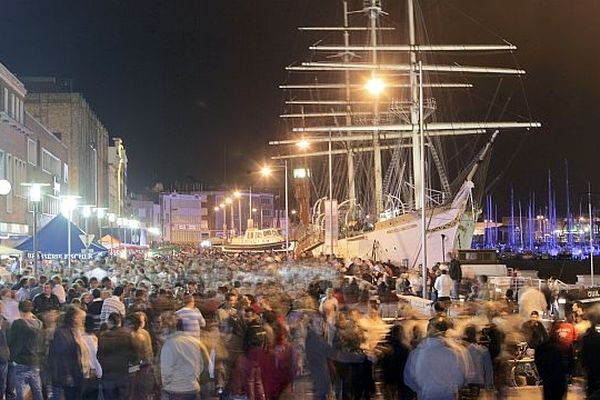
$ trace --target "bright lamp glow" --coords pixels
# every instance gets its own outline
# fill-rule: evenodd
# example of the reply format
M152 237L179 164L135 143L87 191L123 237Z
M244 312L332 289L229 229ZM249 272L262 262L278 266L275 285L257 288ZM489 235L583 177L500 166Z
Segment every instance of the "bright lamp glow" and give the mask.
M4 179L0 180L0 195L7 195L10 193L11 189L11 183L7 180Z
M116 220L116 214L112 213L110 213L109 212L108 217L109 222L114 223Z
M225 205L224 203L220 203L219 207L222 209L226 206Z
M366 82L365 86L366 90L372 95L376 96L382 93L385 88L385 85L384 81L377 77L373 76Z
M153 235L157 236L160 235L160 229L157 227L150 227L149 229L148 227L148 232Z
M82 209L82 216L85 218L89 218L91 215L91 207L89 206L84 206Z
M138 229L140 226L140 222L136 220L132 219L134 220L128 220L128 227L132 229Z
M273 171L271 167L267 166L263 166L260 171L262 175L266 177L271 175Z
M77 199L74 197L69 196L67 197L62 198L60 206L61 206L61 211L64 216L68 217L76 207L77 203Z
M126 220L122 218L117 218L116 221L117 225L120 226L124 225Z
M29 193L29 195L30 201L35 202L40 202L41 200L41 189L40 185L33 184L30 188Z
M258 211L256 208L252 208L252 212L255 213Z
M239 199L241 197L241 193L240 191L236 191L233 193L234 197Z
M232 203L232 199L228 197L225 199L225 203L228 204L228 205Z
M103 208L98 208L95 210L97 215L98 219L103 219L105 215L105 209Z
M309 140L303 139L296 143L297 147L303 150L305 150L309 148L310 144Z
M220 210L220 207L216 206L215 208L214 206L214 211L217 212Z

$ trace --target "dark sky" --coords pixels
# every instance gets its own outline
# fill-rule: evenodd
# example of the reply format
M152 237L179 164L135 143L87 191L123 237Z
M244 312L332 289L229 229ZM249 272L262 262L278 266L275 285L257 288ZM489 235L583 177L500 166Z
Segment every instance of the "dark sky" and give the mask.
M254 164L265 157L268 139L276 137L281 127L277 117L282 108L282 95L276 87L286 79L284 67L305 54L305 46L315 38L300 35L295 28L302 25L323 25L340 20L339 2L334 0L98 0L94 1L28 0L0 0L0 61L19 76L55 76L73 79L77 90L83 93L112 135L124 138L128 149L130 186L137 191L148 185L155 179L169 181L191 175L206 184L223 183L225 158L230 185L242 181ZM600 192L600 178L595 170L600 142L598 138L600 47L600 0L424 0L435 11L430 20L449 32L449 43L454 35L478 43L490 41L495 33L518 46L518 62L529 72L524 82L533 116L544 124L544 128L524 139L502 138L495 151L491 175L508 168L494 190L501 198L511 183L522 195L532 187L544 188L548 169L552 169L555 180L564 181L564 158L569 160L575 198L589 179ZM482 24L466 23L454 17L463 12ZM522 149L510 166L504 165L520 143ZM384 4L397 8L400 1L384 0Z

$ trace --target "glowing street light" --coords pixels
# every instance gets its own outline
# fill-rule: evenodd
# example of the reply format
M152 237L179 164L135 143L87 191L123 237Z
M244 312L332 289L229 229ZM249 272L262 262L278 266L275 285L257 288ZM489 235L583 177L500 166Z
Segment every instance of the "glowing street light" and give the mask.
M37 275L38 271L37 241L37 225L39 209L39 205L42 199L42 187L51 186L47 183L23 183L20 185L29 187L29 199L32 204L33 213L32 234L32 248L34 261L33 268L34 275Z
M286 254L286 258L289 258L289 199L288 176L288 161L284 160L283 164L278 165L278 168L282 168L284 172L284 180L285 202L285 230ZM269 166L265 166L261 168L261 173L265 178L271 175L273 171L273 168Z
M0 181L0 195L4 196L9 194L11 190L11 184L8 180L4 179L3 179L1 180Z
M296 146L302 150L306 150L310 147L310 143L307 139L303 139L296 143Z
M266 177L271 175L273 171L273 169L269 166L263 166L260 171L261 174Z
M382 79L377 77L378 76L373 75L365 84L365 88L371 95L376 96L380 95L384 90L386 85L385 84L385 83Z

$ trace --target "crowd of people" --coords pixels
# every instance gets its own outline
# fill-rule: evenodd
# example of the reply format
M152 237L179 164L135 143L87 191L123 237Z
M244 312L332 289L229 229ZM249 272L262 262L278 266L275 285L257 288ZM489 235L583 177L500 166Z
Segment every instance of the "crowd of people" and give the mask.
M585 310L580 303L566 304L565 319L549 322L541 319L552 307L537 288L522 289L518 296L511 292L500 300L491 300L489 283L483 275L465 291L458 261L429 269L425 288L433 298L430 314L412 309L395 295L422 295L423 286L420 271L399 267L391 263L321 257L287 261L276 255L227 254L190 250L151 260L125 261L111 258L83 265L74 261L74 271L47 270L35 277L26 269L0 290L0 399L135 399L215 399L232 400L319 399L371 399L380 394L384 399L472 399L503 394L507 386L543 384L543 397L549 399L562 399L574 377L586 376L588 398L600 395L600 361L595 357L600 346L600 312ZM382 306L386 302L398 305L392 318L382 318ZM515 373L515 363L528 364L531 369Z

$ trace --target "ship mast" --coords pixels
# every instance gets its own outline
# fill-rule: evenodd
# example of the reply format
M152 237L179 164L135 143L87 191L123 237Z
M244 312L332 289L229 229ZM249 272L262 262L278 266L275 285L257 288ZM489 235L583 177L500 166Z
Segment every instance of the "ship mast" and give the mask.
M419 125L420 112L419 111L419 90L417 64L417 55L414 49L416 45L416 34L415 19L414 0L407 0L408 8L409 44L411 46L410 57L410 70L409 75L410 79L411 93L410 122L413 127L412 136L412 157L413 169L412 184L414 191L413 198L416 210L421 209L423 205L420 197L421 187L424 183L420 167L422 154L421 153Z
M372 142L374 167L374 181L375 215L379 218L383 210L383 187L382 170L381 151L378 130L374 130ZM381 6L381 0L369 0L370 4L367 9L369 13L370 43L372 47L371 56L371 63L377 67L378 61L377 38L378 19L382 11ZM373 104L373 116L374 126L379 125L379 102L376 95ZM376 77L375 70L371 70L372 78Z
M356 201L355 168L354 165L354 154L351 142L347 142L347 161L348 195L351 206L355 205ZM346 114L345 119L346 126L352 126L352 111L350 94L351 89L350 70L344 71L345 83ZM343 1L344 27L349 28L348 11L348 5L347 1ZM347 29L344 32L344 44L347 49L350 45L350 31ZM350 62L352 53L348 50L343 51L343 59L345 63ZM345 136L349 136L348 132Z

